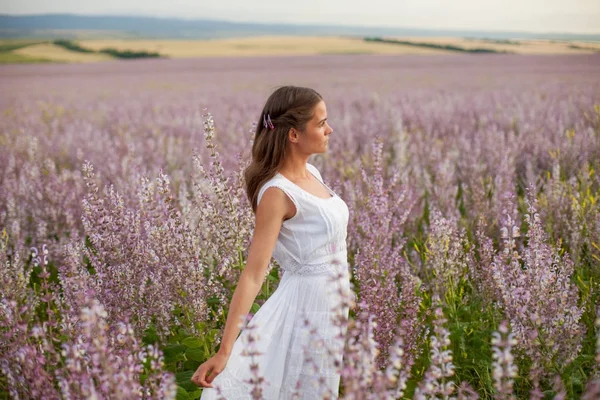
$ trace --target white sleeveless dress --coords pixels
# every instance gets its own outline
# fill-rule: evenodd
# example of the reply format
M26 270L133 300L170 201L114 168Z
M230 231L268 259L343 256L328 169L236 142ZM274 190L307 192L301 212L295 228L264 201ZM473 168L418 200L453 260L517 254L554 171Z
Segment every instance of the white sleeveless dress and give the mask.
M250 324L256 326L251 335L255 337L254 348L263 354L255 357L259 367L259 374L264 380L262 387L262 398L269 400L290 399L319 399L325 388L333 399L338 398L340 376L334 365L334 361L342 362L343 342L335 338L340 332L340 328L334 325L332 319L337 312L348 318L348 307L340 308L338 289L350 294L346 245L347 229L349 213L346 203L325 184L317 168L307 163L307 169L332 193L330 198L321 198L304 190L279 173L262 186L258 195L258 203L268 187L277 187L286 193L296 206L296 215L283 222L273 254L283 273L278 287L252 318ZM245 382L253 377L250 369L251 357L240 354L248 345L248 331L243 329L232 348L232 352L225 368L213 381L213 388L204 388L201 400L223 399L232 400L251 399L252 386ZM329 349L334 349L333 356L322 347L310 345L311 339L304 325L304 315ZM342 271L344 278L332 281L331 276ZM313 363L306 363L305 359L312 359ZM315 374L315 364L319 370ZM218 386L222 395L216 391Z

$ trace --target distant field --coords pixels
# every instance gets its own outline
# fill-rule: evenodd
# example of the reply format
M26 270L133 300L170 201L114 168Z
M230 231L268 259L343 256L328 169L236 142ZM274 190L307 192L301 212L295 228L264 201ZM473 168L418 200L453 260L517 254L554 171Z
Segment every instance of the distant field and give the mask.
M7 40L0 40L0 52L8 52L16 50L20 48L40 43L44 43L46 41L38 41L26 39L9 39Z
M112 60L113 57L103 54L89 54L70 51L54 44L46 43L41 44L36 44L14 50L13 53L27 57L48 59L60 62L95 62Z
M8 39L6 40L0 40L0 64L12 64L35 63L52 62L52 60L44 57L27 56L16 52L19 49L40 43L40 41L38 41L27 39Z
M97 51L102 49L111 48L121 51L136 51L157 52L166 57L173 58L260 56L287 55L347 54L451 54L452 50L421 47L417 44L449 45L464 49L483 49L520 54L588 54L600 52L600 42L525 40L512 39L508 41L444 37L384 37L388 39L412 42L418 45L410 45L393 43L367 42L363 38L333 37L267 36L231 39L193 40L109 39L89 39L77 41L80 46ZM108 54L88 54L69 50L53 44L49 41L12 39L14 40L0 40L0 63L55 62L65 62L74 63L107 61L115 59Z
M392 45L381 43L367 43L362 38L312 37L269 36L248 38L207 40L90 40L79 41L81 46L96 50L108 47L124 50L147 51L156 52L174 58L187 58L209 56L245 56L278 55L327 54L416 54L449 53L441 50Z
M503 51L521 54L571 54L592 53L596 51L600 51L600 43L590 43L542 40L510 40L511 44L497 43L492 40L443 37L429 37L425 38L405 37L390 37L387 39L392 39L416 42L423 42L444 45L452 45L461 47L467 49L484 48L502 52ZM571 45L577 46L581 48L570 48Z
M26 56L10 51L8 52L0 52L0 64L19 64L28 63L41 63L52 62L52 60L44 58L38 57L32 57Z
M449 51L394 44L366 42L361 38L311 37L267 37L209 40L94 40L85 40L80 42L82 46L97 50L106 47L112 47L120 50L155 51L172 58L179 58L213 56L291 55L310 54L416 54L449 53ZM468 49L481 48L525 54L579 54L600 51L600 43L559 42L536 40L527 40L511 41L519 44L494 43L494 41L459 38L434 37L420 38L412 37L408 38L395 38L415 42L454 45ZM582 48L570 48L569 45L576 45Z

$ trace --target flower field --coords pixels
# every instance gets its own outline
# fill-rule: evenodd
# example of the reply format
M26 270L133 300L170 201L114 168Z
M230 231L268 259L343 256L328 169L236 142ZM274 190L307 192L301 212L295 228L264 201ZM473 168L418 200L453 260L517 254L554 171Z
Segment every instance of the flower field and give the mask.
M324 97L332 132L328 153L316 155L310 160L349 207L348 250L354 297L342 297L340 307L351 305L350 321L336 321L346 332L340 394L343 399L460 398L599 399L600 395L600 55L523 56L515 55L373 55L147 60L108 63L0 66L0 398L198 399L202 391L189 381L196 368L217 350L232 293L245 262L254 222L241 175L249 160L254 125L269 94L279 85L311 86ZM277 287L281 274L273 261L252 310L254 314ZM313 344L329 350L316 331Z

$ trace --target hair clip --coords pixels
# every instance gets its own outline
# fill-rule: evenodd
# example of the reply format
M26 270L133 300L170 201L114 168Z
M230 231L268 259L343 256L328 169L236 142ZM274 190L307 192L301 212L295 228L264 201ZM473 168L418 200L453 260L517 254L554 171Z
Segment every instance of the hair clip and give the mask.
M270 118L270 114L267 114L267 118L265 120L265 116L263 114L263 125L265 128L269 127L272 131L274 128L274 126Z

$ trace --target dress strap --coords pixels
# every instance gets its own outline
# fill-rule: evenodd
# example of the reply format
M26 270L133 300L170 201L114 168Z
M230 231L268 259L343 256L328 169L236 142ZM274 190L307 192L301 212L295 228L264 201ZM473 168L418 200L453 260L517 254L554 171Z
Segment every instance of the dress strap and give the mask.
M324 182L320 173L318 169L313 165L309 163L307 163L307 168L313 175L317 177L319 181L324 184Z
M337 196L337 194L324 182L319 170L313 165L309 163L307 163L307 168L321 183L329 191L332 196Z

